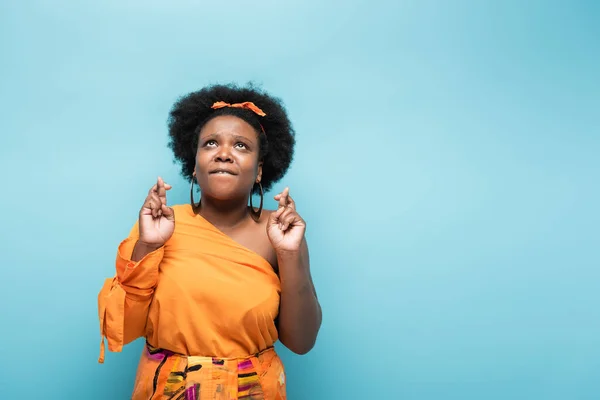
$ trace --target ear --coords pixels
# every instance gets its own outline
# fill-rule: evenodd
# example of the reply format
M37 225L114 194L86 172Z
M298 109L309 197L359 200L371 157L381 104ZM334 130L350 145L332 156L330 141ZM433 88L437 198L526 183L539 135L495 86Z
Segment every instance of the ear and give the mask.
M257 169L257 176L255 182L257 183L261 182L262 177L262 173L263 161L259 161Z

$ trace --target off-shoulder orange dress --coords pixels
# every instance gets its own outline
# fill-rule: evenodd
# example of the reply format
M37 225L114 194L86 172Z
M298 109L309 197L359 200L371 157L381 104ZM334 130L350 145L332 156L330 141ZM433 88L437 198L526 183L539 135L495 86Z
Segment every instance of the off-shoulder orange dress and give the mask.
M165 245L136 262L130 260L138 235L137 222L127 238L118 246L116 261L116 275L106 280L98 296L98 309L102 339L100 361L104 362L104 338L108 341L109 351L120 352L124 345L140 337L145 337L146 343L138 369L132 399L176 399L193 400L216 399L286 399L284 366L273 348L278 336L275 320L278 314L281 288L279 278L268 261L253 251L237 243L201 216L194 213L190 205L173 206L175 213L175 231Z

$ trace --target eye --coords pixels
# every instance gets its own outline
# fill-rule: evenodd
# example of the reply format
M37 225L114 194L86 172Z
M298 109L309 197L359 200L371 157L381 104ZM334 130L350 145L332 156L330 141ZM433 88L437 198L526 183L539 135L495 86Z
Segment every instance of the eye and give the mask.
M248 149L248 146L245 144L241 142L239 142L235 144L235 147L238 148L244 149Z
M204 146L207 147L217 146L215 145L217 144L215 140L208 140L205 144Z

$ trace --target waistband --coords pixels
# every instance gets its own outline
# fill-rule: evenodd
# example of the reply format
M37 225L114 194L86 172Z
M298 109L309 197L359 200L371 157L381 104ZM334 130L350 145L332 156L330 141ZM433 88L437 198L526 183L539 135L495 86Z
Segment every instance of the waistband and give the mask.
M244 356L234 357L221 357L209 356L187 355L174 352L170 350L152 346L147 340L145 345L149 355L154 356L158 355L162 358L163 356L172 357L185 358L191 361L204 362L209 361L213 362L220 361L226 362L227 361L240 361L261 358L267 355L277 355L273 346L272 346L256 353Z

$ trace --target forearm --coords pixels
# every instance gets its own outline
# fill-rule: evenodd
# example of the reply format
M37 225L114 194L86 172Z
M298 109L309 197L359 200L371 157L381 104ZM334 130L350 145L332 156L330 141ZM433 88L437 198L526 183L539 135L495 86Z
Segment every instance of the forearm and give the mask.
M131 261L136 262L137 262L143 259L146 255L151 253L159 248L161 246L155 246L151 245L141 242L138 240L135 245L131 256Z
M281 299L279 321L279 335L283 344L291 350L299 354L307 353L314 345L322 321L321 309L310 273L308 254L304 243L303 250L296 252L278 254L278 261L281 284Z

